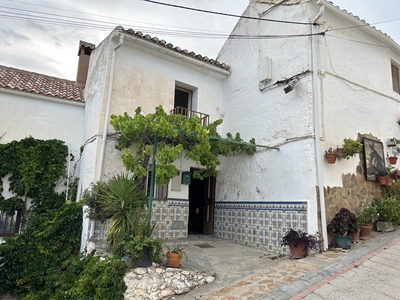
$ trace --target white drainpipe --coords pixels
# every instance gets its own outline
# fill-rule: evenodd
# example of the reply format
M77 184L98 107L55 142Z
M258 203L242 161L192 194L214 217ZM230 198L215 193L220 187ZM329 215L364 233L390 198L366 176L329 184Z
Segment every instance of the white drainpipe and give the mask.
M315 35L317 32L317 25L312 25L312 34L311 38L312 46L311 52L312 60L312 74L313 96L313 122L314 120L315 146L316 167L317 175L317 182L319 191L319 195L321 214L322 237L323 239L323 250L326 250L328 247L327 226L326 222L325 205L324 191L323 187L321 161L322 154L320 144L320 115L319 108L318 85L318 76L317 53L317 36ZM315 23L319 20L324 12L324 7L321 3L321 0L319 0L316 5L320 5L320 10L317 16L313 20L312 22Z
M100 156L98 164L98 172L97 181L101 181L102 177L104 160L105 154L106 142L108 130L108 125L110 116L110 112L112 93L114 74L116 54L116 50L122 46L124 39L124 34L119 33L115 36L119 37L119 42L114 48L112 54L110 72L110 76L108 90L104 123L102 139L101 145ZM90 232L89 237L93 238L94 234L95 220L91 220Z

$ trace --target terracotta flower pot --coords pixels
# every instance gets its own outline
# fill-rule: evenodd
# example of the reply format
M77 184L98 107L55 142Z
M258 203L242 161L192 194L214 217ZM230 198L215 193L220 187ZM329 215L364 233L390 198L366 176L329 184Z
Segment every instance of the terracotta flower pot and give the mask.
M386 176L377 176L377 180L380 185L386 185L386 180L387 182Z
M394 157L389 157L389 163L392 164L396 164L397 162L398 157L396 156L392 156Z
M179 254L167 252L166 255L167 255L167 259L168 267L176 268L180 268L181 266L180 261L181 263L181 258Z
M393 182L393 178L389 177L386 177L386 184L384 185L388 186L392 186Z
M361 225L360 238L360 239L365 240L366 240L370 239L370 235L372 231L372 225L363 225L362 227Z
M360 240L360 231L362 230L358 229L356 233L352 234L352 243L358 243Z
M305 256L305 246L304 244L300 244L296 247L292 245L289 245L291 256L291 258L304 258Z
M336 153L326 153L326 157L329 164L334 164L336 160L336 155L337 157Z

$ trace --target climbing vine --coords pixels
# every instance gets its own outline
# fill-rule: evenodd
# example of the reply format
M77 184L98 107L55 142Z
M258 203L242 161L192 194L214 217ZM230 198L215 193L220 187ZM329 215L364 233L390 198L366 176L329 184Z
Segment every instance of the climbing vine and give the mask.
M185 150L185 157L192 160L202 167L202 171L195 171L193 176L200 179L211 176L216 176L216 168L220 164L219 155L226 156L232 154L242 153L253 154L256 150L255 140L251 139L249 143L244 143L238 132L234 138L229 132L224 140L217 132L217 127L222 123L220 119L206 126L202 125L198 116L188 117L178 114L167 114L159 105L153 114L142 115L141 107L137 108L133 117L126 114L118 116L112 114L110 123L120 134L116 148L122 151L122 160L127 169L132 172L138 177L145 177L152 153L156 149L156 183L160 185L167 184L176 174L177 170L173 162L179 158L183 150ZM134 154L131 149L133 144L135 149ZM155 142L157 142L157 148L154 150Z
M15 141L5 144L0 144L0 210L5 211L10 214L24 206L24 202L28 197L32 199L32 209L39 211L45 211L46 209L59 207L64 201L63 194L57 193L54 190L60 179L66 176L65 169L68 153L68 149L64 142L56 139L50 140L40 140L29 137L19 141ZM14 195L6 200L2 194L4 187L3 179L6 175L10 175L8 179L10 186L9 190Z

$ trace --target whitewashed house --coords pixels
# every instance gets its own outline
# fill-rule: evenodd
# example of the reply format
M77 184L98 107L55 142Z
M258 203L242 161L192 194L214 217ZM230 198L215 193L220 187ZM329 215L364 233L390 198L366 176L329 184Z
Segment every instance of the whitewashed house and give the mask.
M124 170L119 151L114 149L115 137L107 136L114 131L109 124L111 114L121 115L125 112L133 116L137 107L141 106L145 113L153 113L156 106L161 105L167 113L177 107L181 107L198 115L205 122L212 122L220 118L224 95L224 80L230 75L229 66L171 45L166 42L132 30L125 30L121 27L117 27L91 54L85 91L85 135L87 142L83 154L81 166L80 185L81 190L89 187L92 182L107 179L111 174ZM153 202L152 216L158 225L158 234L165 238L186 238L189 230L213 235L213 222L212 211L214 200L215 179L211 178L203 181L192 179L190 184L182 184L181 179L183 172L188 172L199 167L182 157L176 163L179 173L167 187L160 187L156 189ZM105 234L103 225L85 219L83 241L89 237L102 238ZM208 217L203 219L204 211L208 211ZM205 204L205 197L212 203ZM207 190L208 196L204 196Z
M160 225L160 235L165 238L183 238L192 232L214 235L272 251L281 251L280 238L290 228L322 234L325 248L329 245L325 226L342 206L353 210L380 194L382 188L374 180L366 180L365 155L361 154L348 160L344 159L329 165L324 157L326 149L340 147L345 137L361 141L366 138L379 142L398 134L399 80L400 47L389 37L361 20L327 1L304 0L294 1L252 0L215 60L181 49L155 37L117 27L91 54L85 93L86 106L85 137L94 139L86 147L82 162L81 189L87 188L91 182L103 179L113 172L123 169L119 152L113 148L113 138L102 139L113 130L108 124L110 114L133 113L136 106L142 106L145 112L154 112L154 107L161 104L168 111L179 105L176 101L184 101L187 108L209 116L210 122L223 117L222 134L239 132L245 140L255 137L257 144L280 147L280 150L260 150L253 156L242 155L224 158L214 185L214 180L203 182L192 181L190 185L180 184L180 175L168 185L168 191L155 196L153 207L153 218ZM101 226L84 225L84 241L88 236L101 237ZM180 172L191 171L195 166L182 158L177 164ZM383 144L382 161L387 164L384 156L393 149ZM204 189L212 192L205 196Z
M242 135L255 137L258 144L279 145L280 151L260 151L252 157L226 158L221 166L217 181L215 234L272 250L279 248L279 239L290 226L313 233L317 230L323 234L325 247L327 246L326 225L341 207L346 207L353 211L363 203L368 203L374 195L379 195L381 188L375 181L367 180L364 155L338 161L334 164L328 164L324 156L326 150L342 145L344 138L358 139L362 143L364 137L383 142L383 162L388 165L385 156L394 150L384 144L388 138L399 136L399 77L400 47L391 38L354 16L326 1L302 0L284 1L251 0L243 15L259 19L240 19L220 52L218 59L230 65L232 74L226 79L226 92L223 107L226 112L223 125L224 131L240 131ZM274 22L274 20L286 21L291 23Z
M240 155L223 158L217 177L202 181L193 179L189 185L181 182L182 172L192 172L197 166L182 157L176 164L180 172L167 187L157 187L153 205L153 218L159 226L159 236L166 238L183 238L192 233L211 234L270 251L281 251L280 238L290 228L305 231L322 233L325 249L328 244L326 225L341 207L346 207L353 211L363 203L369 203L373 196L379 196L382 190L368 169L369 160L363 151L348 160L344 159L329 165L324 156L326 149L340 147L346 137L366 143L366 151L373 145L381 146L380 160L387 166L386 155L396 150L385 143L388 138L399 137L398 112L400 97L399 67L400 63L400 47L389 37L355 16L324 0L250 0L248 6L215 60L180 48L158 38L117 27L98 47L81 41L77 82L84 87L85 108L79 107L84 121L69 127L80 139L74 147L83 146L80 174L79 194L93 182L106 179L113 173L124 170L119 151L114 148L115 142L114 130L109 124L111 114L134 114L134 110L140 105L145 113L152 113L157 105L162 105L167 112L180 105L211 122L223 118L220 134L240 132L243 139L248 140L254 137L257 144L280 148L267 150L260 148L254 156ZM101 238L105 235L104 224L84 219L82 247L90 237ZM22 137L30 133L22 132Z
M15 140L19 141L30 136L34 138L43 140L56 139L64 141L70 152L77 159L80 154L80 147L83 141L84 111L85 106L83 95L83 88L74 82L4 66L0 66L0 143L5 144ZM13 234L14 228L10 229L11 225L16 223L16 215L11 218L0 211L0 236ZM0 183L3 187L2 196L6 199L12 196L9 189L8 175L0 180ZM69 162L69 170L73 170L75 162ZM28 209L30 203L26 205Z

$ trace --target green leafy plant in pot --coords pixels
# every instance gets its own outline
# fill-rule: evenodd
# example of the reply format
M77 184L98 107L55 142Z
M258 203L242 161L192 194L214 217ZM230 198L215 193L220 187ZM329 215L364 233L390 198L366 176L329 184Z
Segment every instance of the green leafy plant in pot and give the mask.
M357 224L357 220L355 215L346 208L341 208L339 212L335 216L327 226L327 232L336 236L337 242L338 247L346 249L350 249L351 245L351 234L358 232Z
M313 234L308 234L305 232L298 232L291 228L285 234L282 238L281 246L289 246L292 258L303 258L305 255L308 249L319 251L320 247L319 233Z
M355 140L349 138L345 138L344 140L343 149L343 157L346 157L344 158L349 159L354 156L361 151L361 150L363 146L361 143Z
M181 260L184 256L187 262L187 256L184 250L185 249L180 246L177 246L171 249L167 246L168 250L166 253L167 259L167 263L168 267L177 268L181 267Z

